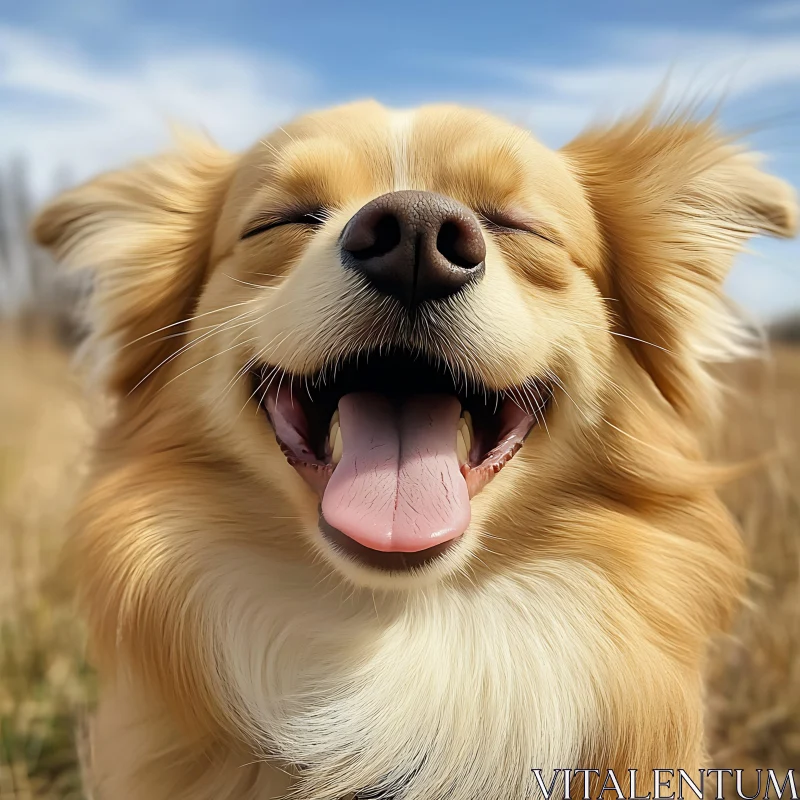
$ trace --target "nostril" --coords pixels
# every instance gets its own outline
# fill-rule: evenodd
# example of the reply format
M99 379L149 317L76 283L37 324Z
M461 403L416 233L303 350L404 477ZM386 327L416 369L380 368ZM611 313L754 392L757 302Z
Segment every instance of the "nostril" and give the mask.
M401 241L401 230L399 221L394 215L388 214L381 217L375 224L372 231L374 240L369 246L356 250L348 250L352 257L359 260L365 260L385 255L395 249Z
M483 260L483 248L470 241L473 235L472 231L466 231L457 223L453 221L446 221L441 227L437 236L436 246L439 253L443 255L450 263L463 268L472 269L478 266Z

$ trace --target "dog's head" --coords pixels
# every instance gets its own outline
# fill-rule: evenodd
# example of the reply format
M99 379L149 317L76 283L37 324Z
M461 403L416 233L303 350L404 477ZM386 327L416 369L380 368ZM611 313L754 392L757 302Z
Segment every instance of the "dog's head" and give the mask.
M320 554L355 583L391 587L435 579L512 546L492 531L515 497L540 508L587 470L586 453L608 421L610 404L659 403L679 420L691 418L710 401L702 383L707 355L729 344L720 287L736 251L754 233L789 235L795 225L792 192L704 122L648 116L584 135L559 153L542 146L525 131L482 113L446 106L398 113L369 102L306 116L269 136L239 158L191 141L172 154L99 178L56 199L36 221L36 237L60 257L97 269L95 333L108 342L107 381L119 397L118 441L123 452L181 450L185 461L215 462L220 484L237 481L239 502L226 513L284 518L282 554L301 560Z

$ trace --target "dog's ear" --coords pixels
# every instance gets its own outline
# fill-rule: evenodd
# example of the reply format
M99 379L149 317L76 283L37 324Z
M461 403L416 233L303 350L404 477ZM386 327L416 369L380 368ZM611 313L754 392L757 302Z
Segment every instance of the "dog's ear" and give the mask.
M150 371L179 348L182 325L175 324L191 315L206 274L214 227L234 165L234 157L203 140L183 136L175 150L123 170L104 174L88 183L61 194L40 211L33 224L33 237L42 245L52 250L56 258L78 268L88 268L94 271L94 289L90 305L93 337L106 343L109 361L104 371L109 389L123 393L131 391Z
M741 325L736 323L724 301L721 286L734 258L749 238L759 234L787 237L795 233L798 208L793 190L782 181L759 170L757 157L719 133L712 118L698 121L676 115L659 120L650 109L632 119L584 133L564 149L593 206L607 248L606 271L600 279L602 292L612 299L611 310L636 357L670 403L683 413L697 412L708 397L699 383L708 381L705 365L731 352Z

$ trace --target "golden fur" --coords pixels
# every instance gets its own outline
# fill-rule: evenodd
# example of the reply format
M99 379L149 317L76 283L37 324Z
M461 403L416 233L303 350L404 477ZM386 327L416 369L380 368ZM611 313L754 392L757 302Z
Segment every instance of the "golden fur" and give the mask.
M701 676L709 636L729 622L743 579L743 554L737 531L713 489L718 474L704 463L694 431L717 406L704 366L739 346L739 329L725 307L720 286L736 252L754 234L792 235L796 210L792 192L706 120L643 114L582 136L557 153L536 142L527 132L482 113L446 106L394 113L372 102L304 116L237 157L200 141L65 193L42 210L34 235L66 262L97 269L95 335L103 347L103 378L118 398L115 419L100 435L94 472L77 514L74 552L103 688L94 744L100 798L115 800L269 800L293 791L299 798L337 800L359 790L404 800L508 800L536 795L531 768L640 769L696 769L704 765ZM337 555L318 534L316 497L286 462L269 427L248 399L247 367L253 357L305 374L370 343L403 339L447 358L460 372L499 389L545 373L557 378L556 404L510 464L473 501L473 520L462 543L421 574L375 573ZM474 289L426 311L417 326L339 267L337 242L344 223L367 201L385 192L408 188L438 191L480 210L522 204L553 239L487 237L486 278ZM240 242L243 227L262 212L292 202L327 208L326 223L312 233L289 225Z

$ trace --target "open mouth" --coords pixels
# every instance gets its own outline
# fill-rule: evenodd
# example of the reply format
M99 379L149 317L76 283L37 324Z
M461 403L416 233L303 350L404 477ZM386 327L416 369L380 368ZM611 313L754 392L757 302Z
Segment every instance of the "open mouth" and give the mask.
M320 526L323 534L340 550L379 569L409 569L437 556L461 537L471 519L470 501L517 452L537 421L542 421L553 392L549 384L536 380L501 391L459 380L447 365L405 352L358 354L314 375L294 375L264 364L251 371L253 396L265 411L287 460L321 497Z

